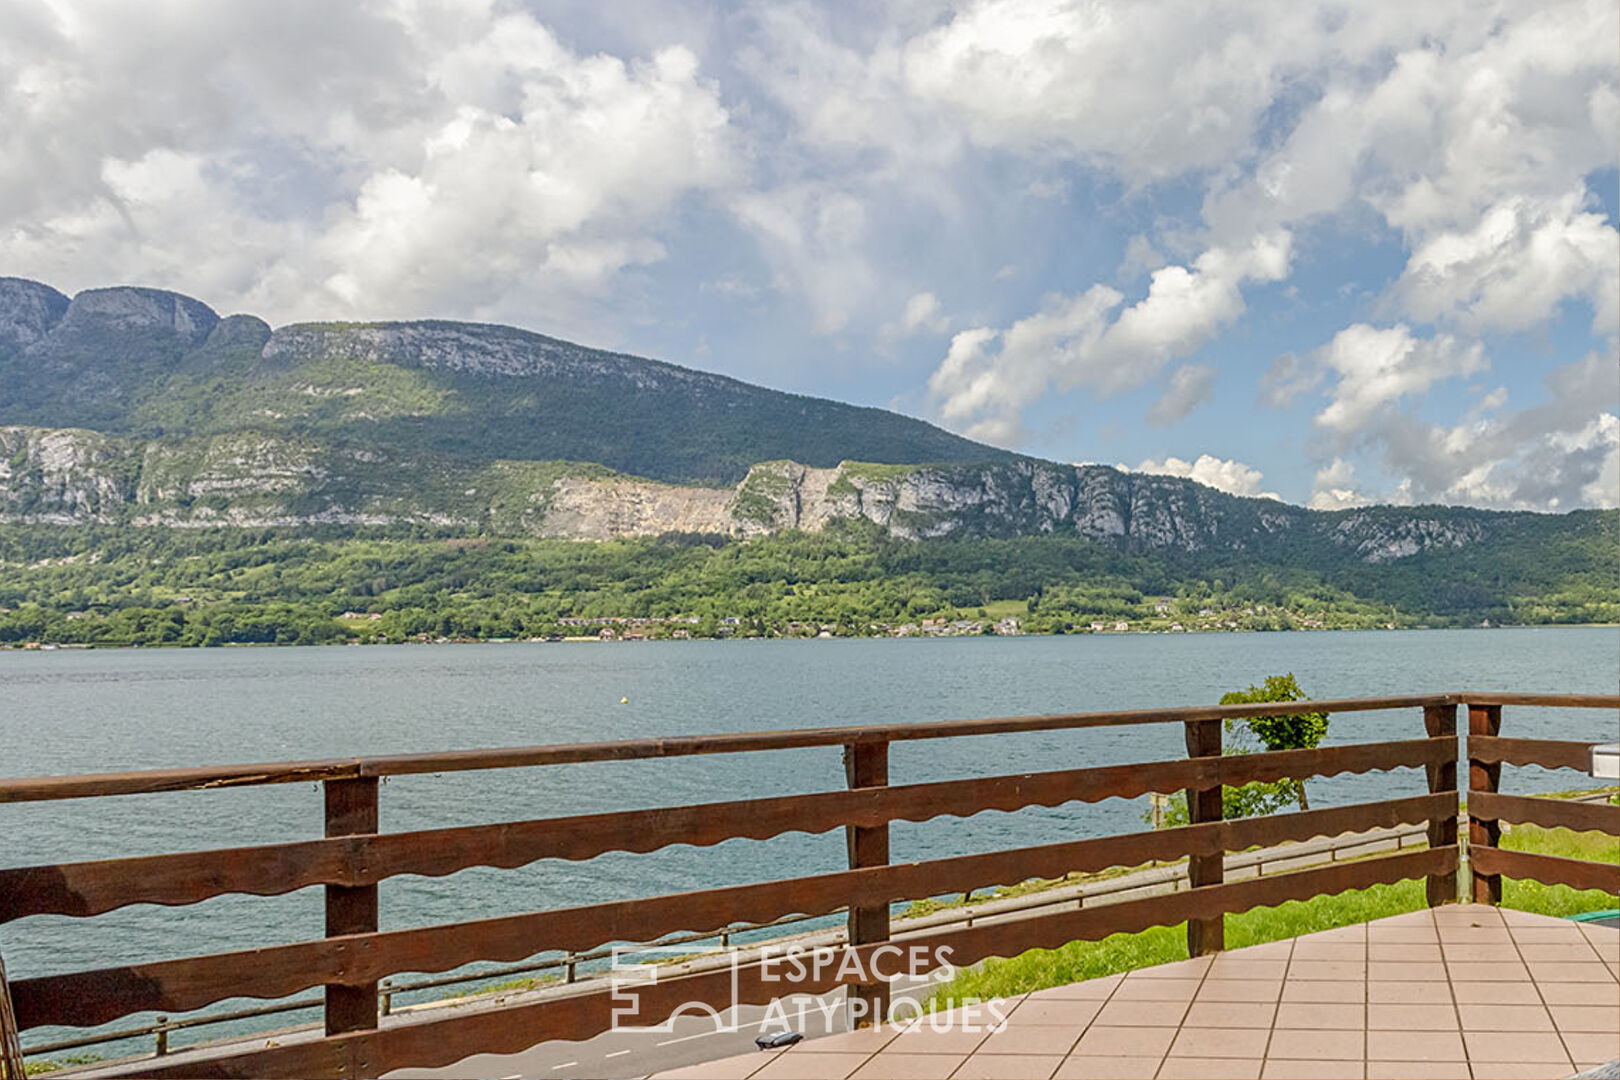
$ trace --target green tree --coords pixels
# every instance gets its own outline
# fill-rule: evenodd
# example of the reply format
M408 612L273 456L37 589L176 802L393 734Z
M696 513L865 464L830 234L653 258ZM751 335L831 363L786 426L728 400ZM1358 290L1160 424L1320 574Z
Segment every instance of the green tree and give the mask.
M1236 755L1266 751L1315 748L1328 731L1328 715L1319 711L1275 716L1227 719L1222 747L1223 755ZM1296 803L1302 811L1309 808L1303 780L1288 778L1270 782L1258 781L1222 788L1222 817L1234 819L1268 815ZM1292 673L1267 677L1262 685L1226 693L1219 702L1223 705L1309 700ZM1165 808L1161 821L1164 828L1185 825L1189 821L1186 803L1174 800ZM1152 809L1144 813L1144 820L1153 821Z
M1227 740L1241 746L1244 732L1251 733L1267 751L1311 749L1319 745L1328 732L1329 714L1315 711L1226 721ZM1292 673L1268 676L1261 685L1227 693L1221 699L1221 705L1302 701L1309 700ZM1292 789L1301 810L1309 810L1304 780L1288 779L1277 783ZM1241 749L1229 749L1225 752L1246 752Z

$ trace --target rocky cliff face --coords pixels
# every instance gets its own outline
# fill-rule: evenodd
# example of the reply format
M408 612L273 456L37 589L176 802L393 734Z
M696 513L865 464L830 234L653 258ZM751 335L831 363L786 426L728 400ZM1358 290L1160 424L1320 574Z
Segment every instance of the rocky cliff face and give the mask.
M41 340L60 322L70 303L66 296L41 283L15 278L0 278L0 351L23 350Z
M1491 514L1433 508L1427 512L1392 509L1324 514L1265 500L1235 498L1181 479L1128 473L1109 468L1020 461L988 466L887 466L847 462L825 470L785 461L758 464L736 488L671 485L613 473L595 466L553 462L501 462L480 466L428 454L404 458L368 447L260 434L133 440L84 431L0 427L0 522L60 524L121 523L166 527L426 524L495 533L596 541L679 532L748 537L788 530L821 531L843 521L867 521L900 540L1074 533L1131 552L1280 553L1299 543L1335 545L1372 564L1489 540Z
M63 525L119 521L133 494L128 445L92 431L19 428L0 428L0 520Z
M1269 501L1239 499L1175 478L1128 473L1105 467L1019 461L985 466L880 466L847 462L834 469L812 469L788 461L757 465L739 487L732 514L743 531L820 530L835 520L861 518L879 525L898 538L1031 535L1071 530L1083 536L1137 550L1228 548L1242 550L1266 543L1299 527L1309 512Z

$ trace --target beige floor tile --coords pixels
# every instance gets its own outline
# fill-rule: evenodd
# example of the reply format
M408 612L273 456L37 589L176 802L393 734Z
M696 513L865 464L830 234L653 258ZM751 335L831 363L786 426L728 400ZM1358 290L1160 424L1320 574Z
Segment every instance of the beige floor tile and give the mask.
M1459 1004L1457 1008L1463 1031L1481 1031L1518 1032L1523 1031L1544 1032L1553 1030L1552 1019L1546 1008L1540 1005L1520 1004Z
M1502 920L1506 924L1512 926L1533 926L1560 923L1566 921L1557 917L1510 908L1503 907L1498 909Z
M1473 1076L1478 1080L1556 1080L1567 1075L1566 1067L1543 1063L1477 1062L1472 1063Z
M1377 1003L1368 1005L1367 1025L1368 1029L1389 1030L1459 1031L1459 1022L1456 1010L1451 1003L1409 1002L1405 1003Z
M1229 1002L1195 1001L1182 1022L1184 1027L1270 1028L1276 1011L1276 1005L1269 1002Z
M1485 927L1501 927L1505 925L1498 908L1485 905L1448 905L1432 910L1433 920L1436 926L1444 928L1462 926Z
M1133 980L1129 979L1119 985L1112 996L1111 1001L1190 1001L1200 986L1200 980L1180 979L1153 979Z
M1525 981L1530 977L1530 973L1523 964L1517 961L1507 962L1448 962L1446 967L1453 981Z
M1361 1061L1309 1060L1267 1058L1262 1073L1262 1080L1363 1080L1365 1067Z
M1595 960L1601 960L1594 949L1583 941L1576 943L1519 943L1517 948L1523 961L1527 963L1558 963L1562 962L1589 963Z
M1511 936L1505 929L1464 929L1448 930L1441 927L1440 934L1442 948L1449 946L1457 947L1470 945L1481 946L1491 945L1512 947L1513 943Z
M958 1055L896 1053L892 1051L886 1051L875 1056L853 1074L851 1080L945 1080L968 1059Z
M1366 1000L1367 992L1366 984L1358 982L1303 981L1287 981L1283 987L1281 1001L1286 1002L1327 1002L1360 1003Z
M1613 1032L1602 1033L1574 1032L1562 1032L1562 1039L1571 1058L1576 1061L1608 1061L1620 1059L1620 1036Z
M1107 999L1124 980L1123 973L1064 985L1034 992L1028 995L1028 1000L1059 999L1063 1000L1074 999L1084 1000Z
M1247 1059L1166 1058L1157 1075L1162 1080L1242 1080L1258 1080L1263 1063L1259 1058Z
M955 1054L966 1055L978 1047L988 1036L988 1030L966 1030L959 1028L941 1031L936 1031L925 1024L914 1029L901 1032L885 1049L884 1053L921 1054Z
M1362 961L1295 960L1290 963L1287 974L1288 981L1349 981L1360 982L1366 978L1367 965Z
M1366 1080L1471 1080L1471 1072L1467 1063L1463 1061L1367 1061L1366 1066Z
M1607 1005L1553 1005L1549 1007L1555 1027L1562 1032L1620 1032L1620 1001Z
M1580 931L1590 944L1601 954L1612 959L1620 954L1620 928L1601 927L1589 924L1579 924Z
M1091 1022L1105 1006L1100 1001L1066 1000L1030 1000L1023 1003L1009 1016L1009 1022L1015 1026L1032 1025L1062 1025L1080 1028ZM1134 1003L1139 1010L1141 1005Z
M1464 1061L1468 1058L1459 1032L1368 1030L1367 1035L1367 1061Z
M1234 959L1288 959L1300 943L1309 943L1312 939L1308 937L1300 939L1286 939L1228 950L1221 955Z
M1084 1027L1010 1024L1004 1031L993 1033L973 1052L979 1055L1056 1055L1061 1058L1071 1052L1082 1033Z
M1201 1028L1183 1027L1170 1048L1169 1057L1220 1058L1249 1058L1260 1059L1265 1056L1269 1033L1265 1028Z
M1367 981L1444 981L1447 977L1446 967L1440 962L1392 962L1370 961L1367 965Z
M1416 924L1427 925L1433 925L1433 909L1425 909L1380 918L1367 924L1368 928Z
M1047 1080L1063 1061L1062 1055L986 1055L981 1053L974 1055L965 1062L951 1075L954 1080Z
M1374 941L1368 944L1368 960L1384 963L1398 963L1413 962L1434 963L1443 961L1443 956L1439 942L1384 942Z
M1363 1060L1365 1056L1365 1033L1360 1030L1306 1030L1274 1029L1266 1055L1278 1058L1309 1060L1333 1059L1338 1060Z
M1439 940L1438 933L1433 926L1414 924L1395 926L1373 924L1368 927L1367 936L1369 947L1390 944L1438 944Z
M1579 983L1538 980L1537 988L1548 1005L1608 1005L1616 1001L1615 987L1596 982Z
M1448 1000L1451 995L1451 985L1444 981L1434 980L1386 981L1369 980L1366 986L1368 1003L1438 1003Z
M1298 961L1362 962L1367 959L1370 946L1362 942L1350 942L1316 941L1307 937L1299 940L1293 950L1291 960Z
M1285 959L1231 959L1225 956L1219 956L1211 966L1207 979L1214 980L1247 979L1252 980L1281 979L1288 969L1289 961Z
M1498 1032L1466 1031L1463 1037L1470 1061L1501 1062L1538 1062L1571 1064L1571 1059L1559 1036L1550 1032Z
M1480 982L1456 981L1451 984L1452 996L1458 1004L1539 1004L1541 1000L1536 985L1528 981L1512 982Z
M1177 1032L1175 1027L1117 1027L1093 1025L1083 1035L1072 1054L1144 1057L1155 1056L1162 1057L1168 1050Z
M793 1053L809 1053L852 1052L874 1053L890 1043L899 1032L893 1027L885 1025L836 1034L820 1038L808 1039L794 1046Z
M1211 956L1204 956L1137 969L1128 973L1128 979L1157 978L1202 978L1215 958Z
M1517 944L1582 944L1588 940L1576 924L1567 923L1557 926L1538 925L1528 926L1515 926L1510 928L1510 934Z
M1095 1022L1107 1026L1138 1026L1157 1027L1181 1024L1188 1009L1187 1003L1179 1001L1170 1002L1109 1001L1097 1015Z
M757 1080L842 1080L856 1071L870 1056L865 1054L838 1054L828 1053L802 1054L791 1052L778 1055L752 1075Z
M1620 940L1613 939L1603 940L1589 938L1588 943L1600 957L1609 962L1620 960Z
M1286 1029L1361 1030L1366 1027L1366 1007L1359 1002L1317 1003L1293 1003L1285 1002L1279 1006L1275 1019L1275 1028Z
M1358 923L1347 926L1316 932L1306 935L1305 940L1333 942L1338 941L1365 941L1367 924Z
M1511 942L1503 943L1446 943L1441 946L1444 960L1450 964L1478 962L1519 963L1521 959L1519 948ZM1592 959L1591 950L1587 949L1586 959Z
M1143 1057L1121 1056L1090 1056L1072 1055L1058 1068L1052 1080L1153 1080L1162 1061L1162 1055Z
M778 1055L757 1052L707 1062L654 1074L651 1080L745 1080Z
M1614 972L1600 962L1577 963L1567 962L1540 963L1533 961L1529 966L1531 976L1538 982L1590 982L1615 984Z
M1234 980L1206 981L1198 991L1196 1001L1263 1002L1279 1000L1283 983L1281 979L1267 980Z

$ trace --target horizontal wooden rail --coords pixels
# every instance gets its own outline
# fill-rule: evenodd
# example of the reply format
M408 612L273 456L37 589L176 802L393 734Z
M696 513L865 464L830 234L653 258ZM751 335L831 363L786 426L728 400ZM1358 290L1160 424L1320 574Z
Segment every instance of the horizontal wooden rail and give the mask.
M1583 890L1602 890L1612 894L1620 894L1620 865L1491 847L1472 848L1468 859L1476 873L1535 880L1547 884L1561 884Z
M95 915L134 903L187 904L225 893L278 894L317 884L361 886L406 873L437 877L478 865L512 869L545 858L586 859L612 851L648 852L676 843L704 846L735 838L767 839L788 831L821 832L846 825L871 826L898 820L922 821L939 816L1124 797L1191 787L1438 764L1457 753L1453 739L1438 738L991 777L497 824L0 870L0 923L33 914Z
M1566 828L1578 831L1598 831L1620 837L1620 806L1603 803L1582 802L1573 800L1506 795L1492 792L1479 791L1470 793L1469 812L1474 817L1516 823L1527 823L1549 828Z
M93 774L0 779L0 803L210 789L321 780L612 761L846 745L858 742L897 741L1280 715L1299 710L1298 701L1124 711L1094 712L801 729L447 752ZM1452 703L1456 695L1433 694L1395 697L1311 700L1310 709L1331 713L1380 710Z
M714 930L735 922L763 923L788 914L825 914L846 906L875 906L1045 877L1203 855L1430 820L1455 811L1455 798L1447 793L1297 813L1228 821L761 883L390 932L342 936L302 943L22 980L12 986L22 1029L48 1025L92 1026L140 1011L185 1012L234 996L277 998L320 984L362 986L398 972L440 972L479 960L516 961L546 950L581 952L616 941L646 942L674 932Z
M514 1054L546 1038L585 1039L610 1028L616 1004L609 990L476 1012L366 1032L169 1064L144 1061L122 1073L156 1078L289 1076L336 1077L377 1075L406 1065L429 1068L449 1065L466 1056L468 1046L490 1054ZM1455 870L1459 853L1454 846L1336 864L1327 867L1200 888L1116 904L900 939L905 948L950 949L949 962L960 966L988 956L1012 956L1031 948L1054 948L1073 940L1095 940L1114 934L1387 883ZM836 987L836 962L823 969L823 975L788 984L764 978L758 964L663 980L639 988L641 1012L650 1024L688 1002L759 1004L788 993L821 993ZM875 945L855 949L862 970L871 970Z
M1598 694L1556 694L1470 691L1449 694L1450 703L1468 705L1585 708L1620 709L1620 695Z
M1488 764L1536 765L1551 769L1560 768L1571 768L1586 772L1590 767L1590 743L1578 741L1515 738L1487 735L1469 735L1468 752L1470 758Z

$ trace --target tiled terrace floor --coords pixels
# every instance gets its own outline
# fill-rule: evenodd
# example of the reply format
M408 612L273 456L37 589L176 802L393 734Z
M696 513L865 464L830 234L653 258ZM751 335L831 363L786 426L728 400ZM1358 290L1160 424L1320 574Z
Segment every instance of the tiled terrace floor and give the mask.
M1468 904L1420 912L1037 992L1014 1000L1003 1031L870 1030L804 1042L786 1051L750 1054L660 1074L659 1078L700 1077L710 1080L903 1080L907 1078L1058 1078L1457 1078L1562 1077L1620 1055L1620 930Z

